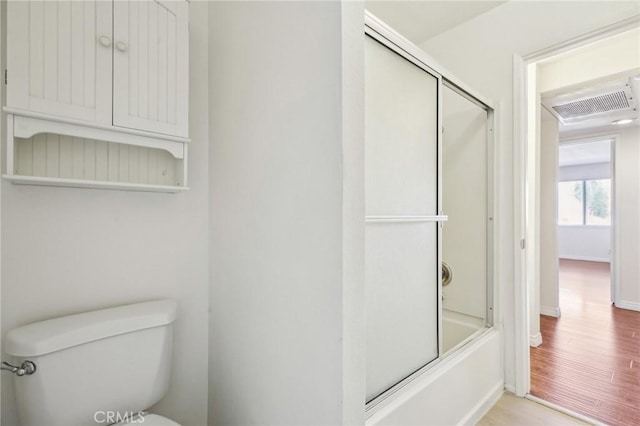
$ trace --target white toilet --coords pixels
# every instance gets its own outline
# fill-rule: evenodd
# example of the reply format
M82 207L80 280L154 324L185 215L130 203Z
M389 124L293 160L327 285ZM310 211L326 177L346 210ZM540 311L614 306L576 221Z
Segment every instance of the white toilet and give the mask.
M143 412L164 397L169 387L172 345L172 324L175 320L177 307L174 301L163 300L135 304L46 320L17 328L7 333L4 352L14 357L14 362L19 365L29 360L36 367L33 373L14 377L15 393L22 426L59 426L131 423L147 426L180 426L176 422L160 416Z

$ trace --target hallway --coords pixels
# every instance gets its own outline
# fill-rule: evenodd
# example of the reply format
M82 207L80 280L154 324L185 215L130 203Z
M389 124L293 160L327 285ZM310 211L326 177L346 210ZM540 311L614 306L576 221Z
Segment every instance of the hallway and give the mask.
M611 425L636 425L640 416L640 312L615 308L610 302L610 277L609 264L603 263L566 260L560 260L560 296L561 318L541 316L540 323L543 342L539 347L530 349L531 361L531 394L574 411Z

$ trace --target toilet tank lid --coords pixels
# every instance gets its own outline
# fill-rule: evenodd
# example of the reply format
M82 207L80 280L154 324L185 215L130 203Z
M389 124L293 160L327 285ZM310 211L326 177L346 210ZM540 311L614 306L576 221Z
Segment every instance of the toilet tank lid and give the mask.
M165 325L172 323L176 319L177 304L171 300L158 300L93 311L51 319L34 323L13 329L7 334L5 342L5 352L10 355L23 357L32 356L38 356L86 343L122 334Z

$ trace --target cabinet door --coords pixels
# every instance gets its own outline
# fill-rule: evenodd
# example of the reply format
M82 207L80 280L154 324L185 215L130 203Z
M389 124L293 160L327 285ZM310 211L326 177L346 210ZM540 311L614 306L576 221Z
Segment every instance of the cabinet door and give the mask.
M133 1L114 1L114 98L113 125L184 137L188 137L188 46L188 3L184 1L131 0Z
M112 120L112 87L112 1L8 1L7 38L8 87L7 92L7 103L9 107L68 118L110 124Z

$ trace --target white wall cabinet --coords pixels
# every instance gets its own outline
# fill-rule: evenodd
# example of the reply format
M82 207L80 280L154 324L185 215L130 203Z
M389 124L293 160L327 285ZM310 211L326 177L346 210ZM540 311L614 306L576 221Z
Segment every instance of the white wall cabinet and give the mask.
M8 6L7 60L8 64L7 106L14 108L81 120L111 124L112 72L112 11L111 2L99 1L74 2L70 1L9 1Z
M184 1L133 1L114 1L114 42L113 71L114 106L113 115L114 125L186 137L188 129L188 3Z
M25 165L26 157L17 159L17 140L44 134L56 134L167 151L177 161L175 179L169 186L186 186L186 154L188 139L188 101L189 3L185 0L146 0L126 1L96 0L74 1L8 1L7 16L7 102L8 121L20 126L9 126L7 169L6 177L16 182L33 183L38 180L38 176L21 179L24 170L40 170L40 164ZM42 184L52 184L51 179L63 178L48 173Z

